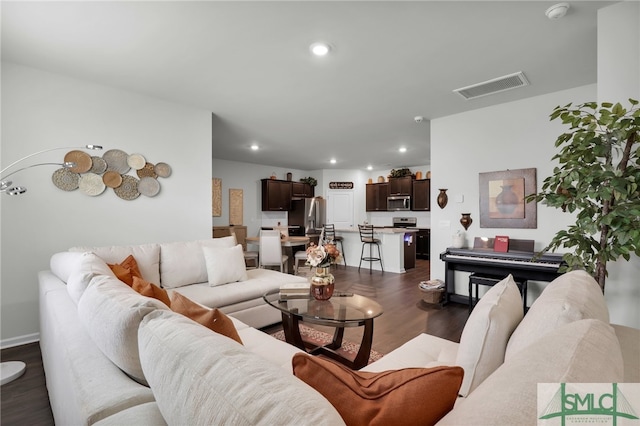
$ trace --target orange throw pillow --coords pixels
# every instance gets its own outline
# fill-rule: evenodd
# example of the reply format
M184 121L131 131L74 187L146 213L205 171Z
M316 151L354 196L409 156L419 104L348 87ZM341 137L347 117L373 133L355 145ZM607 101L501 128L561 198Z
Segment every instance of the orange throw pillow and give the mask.
M118 264L108 264L109 267L118 279L130 286L134 285L133 284L133 277L143 278L138 267L137 262L133 256L134 255L130 255Z
M171 306L171 302L167 291L159 287L152 283L146 281L134 275L132 288L141 295L149 297L154 298L162 302L169 307Z
M353 371L332 361L299 353L294 356L292 361L294 374L322 394L337 410L347 425L351 426L400 425L432 425L437 422L453 408L462 382L464 371L461 367L407 368L376 373Z
M216 308L210 309L202 306L192 301L186 297L174 291L170 296L171 302L170 306L173 311L182 314L217 333L221 334L237 341L238 343L243 344L241 339L231 319L222 312Z

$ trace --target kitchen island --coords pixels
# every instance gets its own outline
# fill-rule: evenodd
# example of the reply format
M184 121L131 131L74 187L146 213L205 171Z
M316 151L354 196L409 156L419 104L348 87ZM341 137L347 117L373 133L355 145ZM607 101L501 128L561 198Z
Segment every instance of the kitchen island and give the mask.
M415 261L415 246L417 229L398 228L378 227L374 227L374 237L381 241L380 246L383 267L385 272L402 273L406 272L406 268L414 267ZM362 248L362 244L357 226L356 228L344 228L336 229L336 235L343 237L343 248L348 266L357 267L360 262ZM405 269L405 241L408 250L413 253L413 263L408 264ZM372 264L372 270L381 270L380 262L374 261ZM361 270L369 270L369 262L362 261ZM373 250L374 258L378 253L374 246ZM365 248L365 256L368 256L368 248Z

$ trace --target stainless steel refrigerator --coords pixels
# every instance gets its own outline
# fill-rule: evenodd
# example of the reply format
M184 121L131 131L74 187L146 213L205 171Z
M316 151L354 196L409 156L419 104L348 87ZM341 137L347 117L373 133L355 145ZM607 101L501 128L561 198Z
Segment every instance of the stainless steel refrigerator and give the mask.
M326 221L326 200L322 197L319 196L311 198L305 198L304 201L305 205L304 208L304 223L305 235L310 236L319 235Z

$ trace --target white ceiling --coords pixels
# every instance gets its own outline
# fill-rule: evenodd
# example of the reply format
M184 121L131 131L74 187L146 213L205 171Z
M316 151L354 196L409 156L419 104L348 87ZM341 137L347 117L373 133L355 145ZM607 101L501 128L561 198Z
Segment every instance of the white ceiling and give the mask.
M2 60L47 70L212 111L213 117L213 158L308 170L337 168L359 170L371 164L375 170L429 164L429 119L596 82L596 32L597 10L613 2L597 1L573 1L566 17L552 22L543 13L555 1L439 1L380 1L136 2L2 2ZM466 102L451 90L519 71L523 71L532 85ZM333 45L332 54L324 59L310 56L309 45L320 39ZM248 148L254 141L262 147L255 153ZM424 116L427 120L417 125L413 117ZM400 146L408 148L406 154L397 153ZM337 165L328 164L331 157L337 158Z

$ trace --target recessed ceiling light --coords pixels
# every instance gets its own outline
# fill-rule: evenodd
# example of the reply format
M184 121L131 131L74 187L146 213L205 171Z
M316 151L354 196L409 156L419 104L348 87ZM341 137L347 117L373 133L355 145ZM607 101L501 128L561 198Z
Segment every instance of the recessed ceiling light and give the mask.
M405 147L401 147L400 149L399 147L399 152L402 153L406 152L407 150L407 148Z
M371 170L374 168L370 165L368 165L367 168L367 170Z
M336 162L337 162L335 158L332 158L330 161L331 164L336 164Z
M259 146L258 145L254 143L255 144L252 144L250 148L251 148L251 150L255 151L259 150Z
M330 49L331 49L329 44L321 42L316 42L318 43L313 43L310 47L311 52L316 56L325 56L329 53Z

